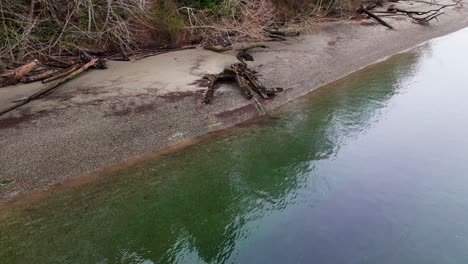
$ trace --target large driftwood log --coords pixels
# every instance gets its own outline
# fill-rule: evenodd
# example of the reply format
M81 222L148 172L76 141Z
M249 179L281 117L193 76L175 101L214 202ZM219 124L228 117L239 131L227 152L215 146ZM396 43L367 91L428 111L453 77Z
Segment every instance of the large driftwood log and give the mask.
M356 10L359 13L365 13L365 14L379 22L381 24L393 30L394 28L389 24L373 13L368 10L367 9L367 8L362 5Z
M221 73L217 74L210 74L203 77L209 81L207 92L206 91L204 102L207 104L211 103L213 99L216 84L220 81L236 81L239 87L243 92L248 99L250 99L254 96L254 92L256 92L265 99L267 99L273 96L278 92L284 91L280 88L268 89L259 81L256 72L253 70L249 69L247 64L244 60L245 56L236 56L240 61L239 63L235 63L224 69Z
M61 78L71 73L83 65L79 64L77 64L67 69L63 72L57 74L49 77L43 80L42 79L42 83L47 83Z
M413 10L408 10L397 7L395 4L391 5L386 11L377 11L373 12L374 15L379 14L383 14L379 16L387 16L402 15L407 16L416 22L422 24L427 25L432 20L437 20L438 17L444 13L442 10L448 7L456 6L460 4L462 0L459 0L452 4L442 4L423 1L416 1L418 2L422 2L432 6L433 4L440 7L436 8L423 11ZM362 10L358 9L358 12Z
M29 73L36 68L40 64L38 60L34 60L31 62L23 65L13 70L8 71L0 75L0 87L2 87L16 84L22 80Z
M209 74L203 77L209 81L208 88L206 93L204 102L207 104L211 103L212 100L214 95L215 85L220 81L228 81L234 78L231 74L226 73L222 72L224 73L216 74Z
M245 52L256 48L264 48L262 49L268 48L268 46L261 44L252 44L254 45L244 46L238 48L231 46L225 47L207 46L202 47L207 50L209 50L220 53L232 50L237 51L241 51Z
M30 74L32 75L30 76L25 77L20 80L24 83L29 83L44 80L51 77L59 74L65 71L63 70L65 69L56 68L52 68L54 69L47 69L39 73Z

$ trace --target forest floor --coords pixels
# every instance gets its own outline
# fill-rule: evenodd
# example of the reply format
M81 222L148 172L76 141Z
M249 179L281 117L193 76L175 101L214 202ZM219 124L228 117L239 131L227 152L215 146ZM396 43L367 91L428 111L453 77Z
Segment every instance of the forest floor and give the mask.
M34 190L42 190L80 175L85 175L131 160L137 160L177 144L185 144L194 138L230 127L262 115L258 110L254 101L245 99L240 91L232 85L223 85L216 91L212 104L203 104L207 84L203 77L206 73L216 73L237 60L234 52L218 53L198 48L164 54L132 62L108 62L108 70L95 70L87 72L41 98L18 108L0 117L0 201L7 201ZM445 8L445 14L427 25L419 25L406 16L384 17L396 30L391 30L371 20L330 22L323 24L313 32L281 42L268 42L269 49L257 49L250 52L256 60L248 65L261 74L261 80L268 87L284 87L284 91L271 100L258 99L268 112L275 108L368 65L437 37L450 33L468 26L468 9L463 6ZM44 87L41 82L0 88L0 108L8 107L12 102L35 92ZM430 8L419 2L407 2L398 5L408 8Z

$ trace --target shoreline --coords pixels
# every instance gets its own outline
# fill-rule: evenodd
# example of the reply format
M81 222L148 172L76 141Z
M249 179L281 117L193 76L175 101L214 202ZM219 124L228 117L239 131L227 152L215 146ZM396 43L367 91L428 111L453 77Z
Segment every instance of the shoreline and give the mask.
M202 105L204 86L199 80L206 73L215 73L236 59L233 53L219 54L198 49L166 54L131 63L112 63L107 71L90 71L43 98L18 109L0 118L0 153L1 179L12 179L12 183L0 187L0 204L17 201L24 197L47 189L54 184L59 186L81 181L84 176L98 175L105 171L114 170L196 143L215 134L261 116L251 100L246 100L238 90L226 85L216 91L212 105ZM304 36L299 40L288 40L288 45L280 42L269 43L269 50L255 50L252 54L256 61L251 65L263 75L262 80L269 87L283 86L286 90L272 100L262 102L268 112L334 81L395 55L412 49L430 40L461 29L468 26L468 12L464 9L453 8L438 23L427 26L417 25L408 20L388 19L397 30L391 31L376 23L369 27L353 21L345 21L324 25L321 30ZM38 84L0 89L0 105L14 98L38 88Z

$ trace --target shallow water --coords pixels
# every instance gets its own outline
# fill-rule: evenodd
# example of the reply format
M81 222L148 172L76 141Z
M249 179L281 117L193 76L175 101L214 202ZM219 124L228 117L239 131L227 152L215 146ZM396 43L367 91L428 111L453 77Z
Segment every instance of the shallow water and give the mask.
M468 30L463 30L427 44L356 73L274 111L259 122L230 130L173 153L163 155L85 183L56 189L29 200L0 208L0 263L323 263L468 263L468 53Z

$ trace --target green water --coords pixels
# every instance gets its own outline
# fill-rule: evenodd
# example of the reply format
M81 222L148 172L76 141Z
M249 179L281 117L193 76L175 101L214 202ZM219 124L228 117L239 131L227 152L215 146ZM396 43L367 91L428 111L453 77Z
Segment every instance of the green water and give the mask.
M468 263L468 53L468 29L435 41L359 72L271 113L259 122L228 131L176 152L155 158L84 184L55 190L29 202L0 208L0 263L355 263Z

